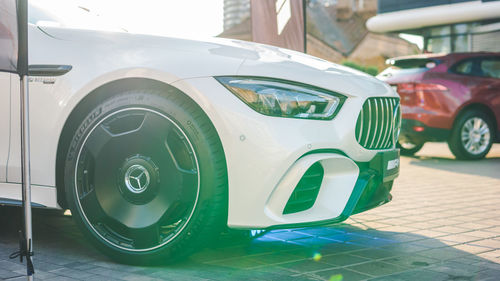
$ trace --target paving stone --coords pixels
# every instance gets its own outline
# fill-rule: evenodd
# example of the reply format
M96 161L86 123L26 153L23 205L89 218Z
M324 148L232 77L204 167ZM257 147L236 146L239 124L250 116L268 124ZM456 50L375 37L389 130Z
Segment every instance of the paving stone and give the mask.
M461 234L455 234L439 237L439 240L444 240L457 242L462 243L470 243L474 241L482 240L483 238L478 237L470 235L467 234L469 233L463 233Z
M353 255L371 259L381 259L400 255L402 254L397 252L384 250L382 249L365 249L367 250L363 250L352 252L350 253Z
M357 264L370 261L370 259L345 253L346 254L339 254L323 256L321 257L320 261L333 265L338 266L345 266L350 265Z
M500 241L493 239L485 239L478 241L470 242L471 245L474 245L486 247L497 249L500 248Z
M18 273L17 273L13 271L7 270L0 268L0 279L8 279L18 277L23 275Z
M299 239L303 239L312 236L302 232L286 231L288 232L285 232L271 233L266 236L268 236L275 239L287 241L292 240Z
M391 258L380 260L384 262L397 265L409 268L417 268L430 266L437 263L440 263L441 261L437 259L434 259L427 257L416 255L404 255L406 256L391 257Z
M423 246L417 245L416 245L409 243L398 243L396 244L391 244L387 246L381 247L381 249L393 252L404 253L412 253L425 250L429 249Z
M324 245L321 247L319 247L322 253L325 254L332 254L337 253L350 252L362 249L365 249L365 247L351 243L347 242L345 243L333 243Z
M372 276L368 275L350 270L345 268L337 268L339 269L335 269L329 270L316 272L306 275L309 275L322 278L323 280L342 281L348 281L346 280L353 281L364 280L374 276Z
M427 248L428 249L433 249L446 247L449 246L445 244L441 241L437 239L429 239L427 238L422 240L411 242L410 245L413 245Z
M281 267L286 268L295 272L300 273L306 273L316 271L324 270L328 269L332 269L336 267L330 264L319 261L311 260L313 259L309 259L307 260L303 260L292 262L278 264L277 266Z
M459 281L460 279L455 279L451 278L448 274L440 272L431 271L423 269L419 269L417 270L407 271L387 276L384 276L377 279L370 279L372 280L376 280L378 281L383 280L387 280L394 281L392 280L405 281L421 280L438 281L446 281L455 280ZM462 280L466 281L471 279L462 279Z
M409 268L401 266L387 263L379 261L374 261L372 262L364 263L347 267L346 268L351 270L369 275L374 276L382 276L389 275L407 270Z

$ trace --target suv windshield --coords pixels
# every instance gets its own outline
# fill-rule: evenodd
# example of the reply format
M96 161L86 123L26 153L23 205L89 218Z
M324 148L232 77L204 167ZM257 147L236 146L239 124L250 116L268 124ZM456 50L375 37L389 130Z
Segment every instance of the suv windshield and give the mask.
M388 64L390 64L397 68L401 69L422 68L432 68L436 66L437 64L436 60L425 58L418 58L413 59L405 59L393 60L389 60Z
M377 77L384 77L386 78L394 76L396 74L413 74L426 72L428 70L433 68L440 63L439 60L427 58L409 58L407 59L390 59L386 61L386 64L390 65L389 67L380 73Z
M74 2L69 0L29 0L28 17L28 22L38 26L50 26L71 28L96 30L119 31L127 31L112 24L95 14L91 13L89 9L78 5Z

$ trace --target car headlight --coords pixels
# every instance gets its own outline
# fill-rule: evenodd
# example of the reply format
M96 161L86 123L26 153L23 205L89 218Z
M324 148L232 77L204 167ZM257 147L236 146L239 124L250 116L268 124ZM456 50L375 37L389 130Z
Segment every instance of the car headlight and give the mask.
M214 77L218 81L245 103L254 110L265 115L280 117L328 120L333 118L339 111L346 97L337 93L316 87L293 82L275 79L251 77Z

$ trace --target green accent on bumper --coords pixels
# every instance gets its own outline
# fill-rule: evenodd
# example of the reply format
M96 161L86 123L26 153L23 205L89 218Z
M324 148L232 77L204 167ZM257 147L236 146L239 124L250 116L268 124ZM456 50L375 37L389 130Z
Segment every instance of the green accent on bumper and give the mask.
M399 149L394 149L377 153L375 157L370 162L355 162L360 169L360 173L356 182L352 193L341 215L333 219L305 223L271 226L266 230L293 228L325 225L339 223L345 220L354 214L360 213L384 204L392 200L391 191L393 181L399 174L399 160L400 156ZM388 170L388 161L398 159L398 164L395 168Z

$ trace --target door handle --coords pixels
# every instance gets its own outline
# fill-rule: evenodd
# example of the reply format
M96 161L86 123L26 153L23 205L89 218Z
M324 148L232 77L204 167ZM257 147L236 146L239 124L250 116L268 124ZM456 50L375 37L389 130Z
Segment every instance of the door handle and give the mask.
M72 69L72 65L29 65L28 71L28 75L31 76L59 76L63 75L67 73Z

